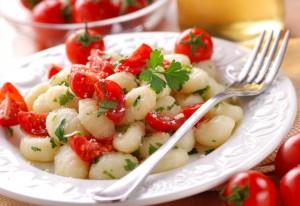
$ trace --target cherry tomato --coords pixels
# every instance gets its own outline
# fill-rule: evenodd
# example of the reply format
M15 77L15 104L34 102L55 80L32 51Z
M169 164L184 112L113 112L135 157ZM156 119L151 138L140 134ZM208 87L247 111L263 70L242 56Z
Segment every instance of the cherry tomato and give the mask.
M295 166L300 165L300 134L297 134L289 139L281 145L276 155L275 162L275 170L277 177L281 177L290 170L295 167Z
M113 62L110 56L108 56L102 51L97 49L91 51L91 55L88 57L88 61L87 66L90 68L100 71L104 72L106 75L106 77L105 78L113 74L114 73L114 69Z
M113 148L112 144L113 138L106 138L102 140L97 140L93 138L89 138L84 136L74 136L70 138L69 142L71 147L76 154L84 161L88 162L92 162L96 158L104 154L113 150Z
M136 11L145 7L149 4L148 0L130 0L124 1L122 0L118 2L117 6L120 15L131 13Z
M175 53L183 54L189 57L192 63L195 62L206 60L210 59L212 55L213 51L213 44L211 36L204 30L200 28L194 28L186 30L179 36L176 41L175 48Z
M180 127L185 121L186 119L184 115L182 113L177 116L173 117L166 116L156 112L151 112L146 115L145 119L148 125L152 128L158 131L165 132L169 132L174 131Z
M182 112L184 115L187 120L190 116L192 116L193 113L201 107L203 103L200 103L196 104L182 108ZM209 117L205 116L203 117L197 122L196 126L200 126L198 125L200 124L208 119L208 118Z
M78 97L83 98L92 98L95 91L94 84L99 80L97 79L102 79L103 77L101 72L94 69L88 68L87 66L83 65L73 65L71 69L70 80L70 86L72 90Z
M46 113L42 114L39 114L31 112L26 112L20 111L18 115L18 119L21 129L25 132L32 135L40 137L47 137L48 135L48 133L46 129L46 119L47 115Z
M150 46L146 44L143 44L137 48L129 57L125 59L117 66L116 70L119 71L124 71L129 72L135 75L137 75L141 73L144 67L145 68L146 67L146 63L147 61L150 57L151 52L153 51L151 47Z
M50 79L55 75L60 72L63 68L58 65L54 64L53 64L49 67L48 74L48 79Z
M97 32L93 30L85 28L87 29L83 30L79 30L69 36L65 43L66 49L66 53L68 57L69 60L74 64L86 64L87 62L92 49L97 49L104 50L105 48L104 42L100 34Z
M285 174L285 176L281 179L280 184L280 194L283 206L299 206L300 188L300 166L297 166Z
M276 206L277 200L277 194L276 189L274 184L270 178L256 171L250 171L245 172L241 172L237 174L230 178L221 195L226 203L227 206L238 206L236 205L245 206Z
M18 113L21 111L28 111L28 109L23 97L22 96L19 92L11 83L7 82L3 86L0 91L0 125L5 126L10 126L17 125L18 123Z
M96 95L100 103L100 109L101 107L101 103L106 105L104 109L108 118L115 122L117 124L121 122L125 114L125 97L124 93L122 89L118 84L113 81L109 80L101 80L96 83L95 86ZM107 112L105 110L106 108Z
M31 10L40 2L43 0L21 0L22 5L28 9Z

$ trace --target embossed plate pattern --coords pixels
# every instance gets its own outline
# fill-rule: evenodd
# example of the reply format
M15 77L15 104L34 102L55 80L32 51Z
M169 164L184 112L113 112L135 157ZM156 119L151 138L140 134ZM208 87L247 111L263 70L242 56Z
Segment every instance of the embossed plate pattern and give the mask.
M235 172L251 168L260 162L275 149L291 127L296 114L296 98L295 91L290 81L284 74L280 74L273 87L259 97L243 100L242 104L245 114L243 121L232 137L223 145L207 156L201 158L193 157L189 164L181 168L172 171L150 176L133 197L124 203L117 203L124 205L142 205L159 203L178 199L208 190L223 182ZM18 139L9 138L4 131L1 127L0 150L0 193L16 199L38 204L51 205L96 205L90 193L97 188L104 188L114 181L107 181L83 180L62 177L54 175L36 168L27 163L20 155L17 148ZM46 80L46 68L50 63L66 64L63 46L58 46L25 58L14 65L9 66L5 75L0 75L0 83L7 81L12 81L25 92L39 82ZM124 34L105 37L108 50L127 54L140 43L145 42L155 47L162 48L168 51L172 50L177 33L138 33L134 34ZM233 43L218 39L214 39L215 46L213 60L216 64L224 81L231 81L238 73L244 62L249 51Z

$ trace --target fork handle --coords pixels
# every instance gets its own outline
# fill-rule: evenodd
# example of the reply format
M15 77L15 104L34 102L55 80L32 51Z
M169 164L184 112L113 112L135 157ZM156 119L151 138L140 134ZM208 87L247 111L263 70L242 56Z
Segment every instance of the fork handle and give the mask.
M168 141L163 144L160 148L135 169L131 172L122 178L106 188L99 191L95 191L93 198L98 202L117 202L126 200L130 195L143 181L160 161L176 144L207 112L218 103L223 100L232 96L228 93L222 92L211 98L206 102L186 121L184 123L169 139Z

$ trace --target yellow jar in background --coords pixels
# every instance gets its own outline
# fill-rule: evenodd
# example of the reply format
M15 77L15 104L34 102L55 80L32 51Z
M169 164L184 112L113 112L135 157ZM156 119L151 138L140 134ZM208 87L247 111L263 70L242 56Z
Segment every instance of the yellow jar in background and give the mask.
M179 16L179 24L182 29L198 26L202 27L208 31L213 35L236 41L243 41L253 39L264 29L283 29L284 25L284 0L177 0Z

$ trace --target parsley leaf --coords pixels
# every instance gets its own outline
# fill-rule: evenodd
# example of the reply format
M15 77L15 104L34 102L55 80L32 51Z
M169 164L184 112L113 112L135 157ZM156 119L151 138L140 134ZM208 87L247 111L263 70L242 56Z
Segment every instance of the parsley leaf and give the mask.
M60 97L59 95L59 104L61 105L65 105L69 102L73 100L74 96L69 90L64 94L63 93Z
M152 154L163 144L159 143L155 143L155 145L151 144L149 146L148 152L150 156Z
M37 147L33 146L31 146L31 148L34 152L41 151L41 149Z
M149 70L144 70L140 75L140 79L145 81L149 83L151 88L157 93L160 93L162 91L165 86L166 88L166 82L156 75L153 71Z
M210 86L209 85L204 88L199 90L198 90L194 92L193 93L193 94L197 94L201 96L202 98L206 98L206 96L209 90L210 90Z
M131 171L136 168L137 164L138 163L134 163L132 160L128 159L125 159L126 163L126 165L124 165L124 169L127 171Z
M150 57L148 61L147 60L147 64L148 68L154 70L156 67L161 66L162 66L163 62L163 58L164 60L162 53L157 49L155 49L150 55Z
M140 102L141 98L141 95L139 95L135 100L133 104L134 107L138 105L137 104Z
M113 171L110 172L106 170L105 171L104 169L103 174L112 179L116 179L116 178L111 172Z
M54 138L52 136L50 139L51 147L53 148L57 147L57 145Z
M55 134L58 138L60 142L64 144L67 143L67 139L64 135L64 130L66 122L66 119L63 119L60 123L56 130L55 129Z
M99 108L97 114L98 117L107 112L108 112L108 110L112 109L116 109L117 107L117 103L116 101L112 101L106 100L99 103Z

